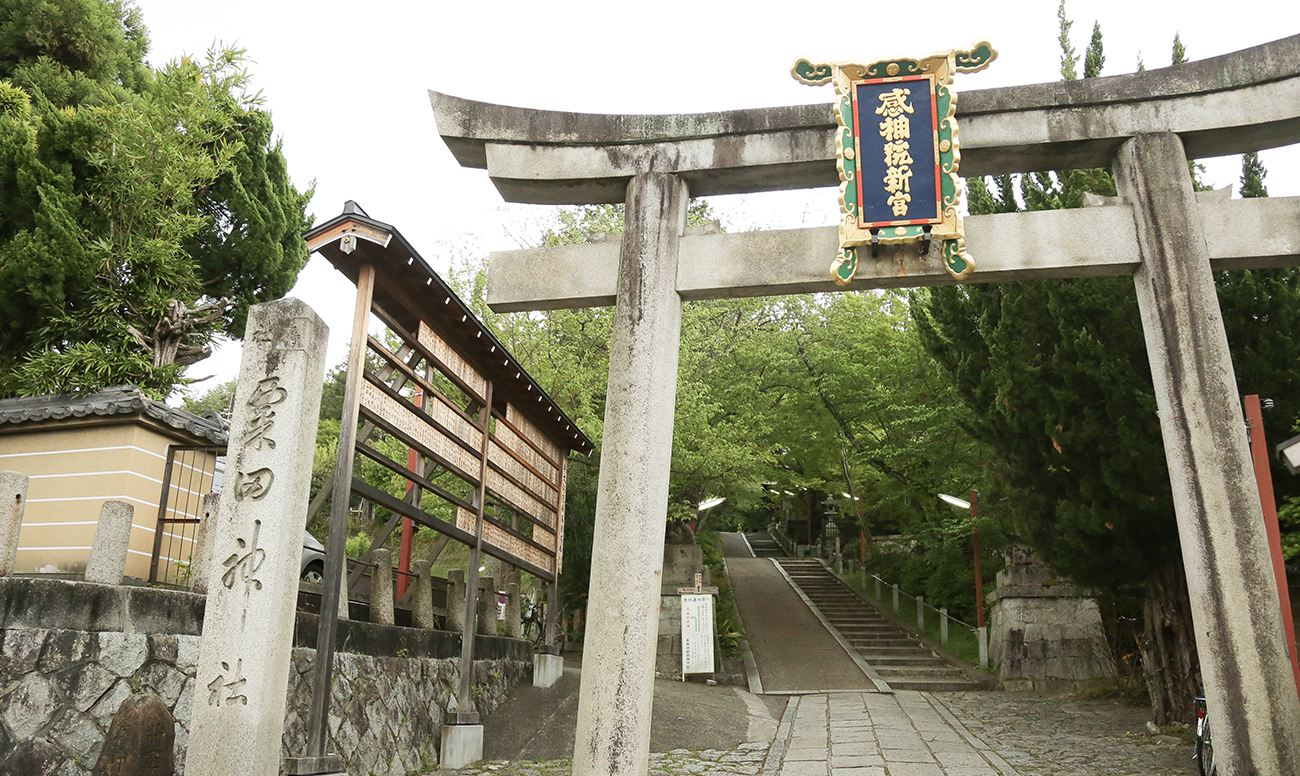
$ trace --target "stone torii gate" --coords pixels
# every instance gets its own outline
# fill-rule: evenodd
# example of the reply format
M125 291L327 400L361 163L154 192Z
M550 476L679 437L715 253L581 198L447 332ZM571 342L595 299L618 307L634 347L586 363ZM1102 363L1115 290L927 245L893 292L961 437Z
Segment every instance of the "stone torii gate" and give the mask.
M1134 277L1164 438L1208 704L1214 719L1215 745L1224 775L1300 773L1300 704L1285 643L1276 587L1212 270L1300 265L1300 198L1233 200L1195 195L1186 160L1300 143L1300 35L1213 59L1132 75L964 92L956 109L962 132L962 174L979 175L1100 167L1113 169L1121 202L1087 209L967 217L967 245L978 266L967 282L1118 275ZM832 111L816 105L673 116L593 115L528 110L474 102L430 92L440 134L462 166L484 168L507 201L548 204L626 203L626 228L620 244L569 246L492 254L488 303L500 312L616 304L596 522L587 637L574 756L575 776L646 774L662 542L668 489L682 300L839 290L826 270L838 247L836 227L683 237L687 197L838 185ZM879 260L862 259L850 290L955 283L942 266L935 243L926 257L913 245L883 246Z

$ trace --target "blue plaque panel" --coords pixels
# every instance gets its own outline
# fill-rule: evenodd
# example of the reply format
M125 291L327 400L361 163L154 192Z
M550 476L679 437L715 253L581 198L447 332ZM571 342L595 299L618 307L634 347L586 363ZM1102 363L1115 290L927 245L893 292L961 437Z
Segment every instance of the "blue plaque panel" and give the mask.
M933 79L929 76L860 80L853 84L853 117L857 168L858 220L860 228L870 228L938 223L942 219L939 168L938 125Z

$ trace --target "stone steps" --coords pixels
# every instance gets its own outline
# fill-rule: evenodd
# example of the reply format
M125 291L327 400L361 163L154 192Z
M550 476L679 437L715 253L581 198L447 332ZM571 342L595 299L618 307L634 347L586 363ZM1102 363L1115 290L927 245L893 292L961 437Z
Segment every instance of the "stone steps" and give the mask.
M816 559L779 558L778 562L795 585L799 587L823 616L882 678L894 689L947 691L980 689L981 685L968 677L965 671L937 655L909 633L864 600L831 573Z

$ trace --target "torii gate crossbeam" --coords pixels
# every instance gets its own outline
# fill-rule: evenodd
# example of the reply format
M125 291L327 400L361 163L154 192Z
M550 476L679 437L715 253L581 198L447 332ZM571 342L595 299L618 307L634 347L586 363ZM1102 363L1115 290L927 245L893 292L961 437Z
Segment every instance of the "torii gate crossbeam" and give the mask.
M967 245L979 263L971 281L1130 274L1134 277L1156 392L1208 701L1215 715L1215 745L1224 775L1300 773L1300 712L1252 468L1241 425L1236 384L1211 275L1212 268L1300 264L1300 203L1294 200L1241 203L1196 197L1187 174L1187 160L1300 143L1300 35L1209 60L1131 75L964 93L956 109L962 130L962 173L972 175L1100 166L1114 170L1121 204L1067 213L1021 213L968 219ZM683 237L686 197L837 185L832 118L824 105L681 116L603 116L536 111L475 103L431 92L440 134L463 166L484 167L507 201L554 204L627 202L626 229L614 265L612 245L493 254L488 301L503 311L616 303L596 530L584 672L574 753L574 776L644 776L647 770L655 638L682 299L833 290L826 270L834 253L833 229ZM948 283L938 260L919 258L913 246L887 247L881 260L862 261L851 289Z

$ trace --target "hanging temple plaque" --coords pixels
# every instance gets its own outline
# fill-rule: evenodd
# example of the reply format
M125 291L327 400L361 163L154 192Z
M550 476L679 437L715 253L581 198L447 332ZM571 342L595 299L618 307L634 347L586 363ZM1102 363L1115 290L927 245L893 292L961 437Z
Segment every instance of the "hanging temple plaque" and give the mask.
M861 248L868 247L874 256L879 245L918 242L927 251L930 239L941 241L944 266L955 279L965 279L976 265L966 250L962 219L958 211L961 196L959 135L955 116L957 95L951 84L954 72L975 72L988 66L998 55L986 40L968 49L935 53L919 59L886 59L863 64L847 62L821 63L800 59L791 70L793 78L807 85L835 84L836 152L840 182L840 247L830 270L837 285L849 285L856 272Z

